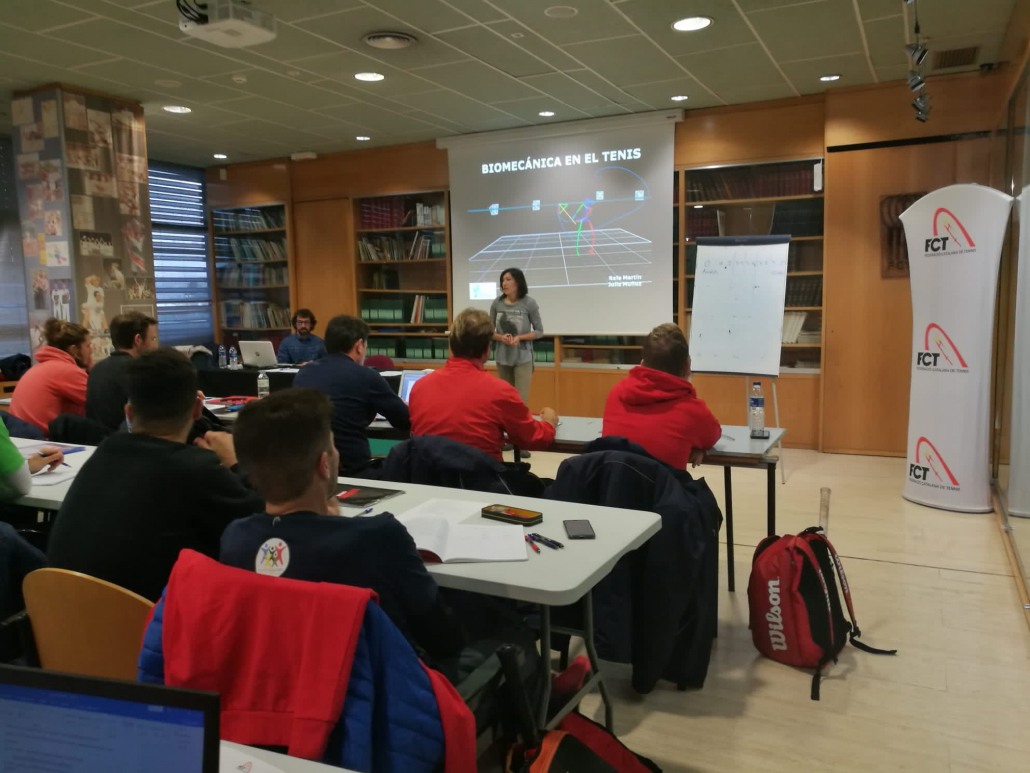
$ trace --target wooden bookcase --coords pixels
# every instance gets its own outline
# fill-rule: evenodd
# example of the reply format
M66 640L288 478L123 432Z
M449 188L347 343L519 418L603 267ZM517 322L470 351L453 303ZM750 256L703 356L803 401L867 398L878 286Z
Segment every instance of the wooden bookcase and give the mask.
M290 333L292 258L288 209L284 203L217 209L211 211L210 237L216 341L227 346L237 344L241 340L271 340L275 346Z
M443 363L447 358L446 333L452 318L449 213L449 194L445 189L386 196L355 198L353 203L355 230L355 284L359 315L372 328L369 355L388 355L397 365L423 366Z

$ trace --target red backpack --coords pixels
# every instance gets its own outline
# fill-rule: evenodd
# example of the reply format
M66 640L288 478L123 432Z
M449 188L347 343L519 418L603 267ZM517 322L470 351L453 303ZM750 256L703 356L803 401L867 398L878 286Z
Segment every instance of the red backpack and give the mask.
M811 698L818 701L822 667L830 661L837 662L837 656L849 639L855 647L873 654L894 655L897 651L875 649L857 640L861 633L856 621L848 583L838 555L819 527L811 527L795 536L770 536L760 542L755 551L748 589L751 631L754 645L765 656L790 666L816 669L812 684ZM844 617L833 568L840 579L850 619Z

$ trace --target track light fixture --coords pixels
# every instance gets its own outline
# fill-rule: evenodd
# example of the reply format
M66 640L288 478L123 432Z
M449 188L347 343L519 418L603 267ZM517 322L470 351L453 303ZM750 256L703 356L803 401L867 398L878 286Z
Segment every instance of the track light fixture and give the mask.
M916 70L911 70L907 82L909 87L912 92L917 92L923 89L925 82L921 75Z
M924 46L918 43L914 43L905 45L905 50L915 66L919 66L923 62L927 55L928 49Z
M925 123L928 119L928 113L922 112L918 112L915 117L918 122Z
M923 92L911 102L912 106L917 112L929 113L930 104L929 95Z

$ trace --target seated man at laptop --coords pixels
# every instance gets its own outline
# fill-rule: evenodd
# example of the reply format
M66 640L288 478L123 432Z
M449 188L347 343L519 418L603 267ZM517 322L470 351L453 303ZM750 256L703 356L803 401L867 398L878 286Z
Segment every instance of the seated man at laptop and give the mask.
M665 323L653 329L644 342L642 363L630 370L628 376L613 387L607 398L604 414L602 436L622 436L641 446L653 456L678 469L686 469L688 462L699 464L703 458L703 453L716 444L721 436L721 426L704 402L698 398L690 380L690 359L687 341L681 329L673 323Z
M47 552L51 566L81 572L119 585L155 602L159 598L181 549L189 548L215 558L223 529L233 520L265 510L263 500L239 476L231 434L210 431L193 446L185 442L203 407L196 369L181 352L163 347L134 359L128 369L128 404L124 410L132 432L111 434L75 476L52 529Z
M96 363L89 374L86 397L86 417L102 423L112 430L118 430L125 418L124 408L128 400L128 368L133 359L158 347L158 324L156 319L139 312L127 312L116 316L110 323L111 340L116 350L108 357Z
M386 418L393 427L404 430L411 428L408 408L378 372L363 365L370 329L364 321L351 316L339 315L330 320L326 330L326 356L303 367L294 380L293 387L318 389L329 397L333 406L332 429L340 460L340 469L343 474L358 474L372 463L366 429L378 413Z
M528 450L543 450L553 443L558 422L557 412L550 408L542 408L540 421L535 420L515 387L486 372L483 367L489 358L495 326L486 312L469 308L455 316L449 339L451 357L444 367L420 379L411 390L410 405L413 435L440 435L476 448L501 461L506 434L518 448Z
M283 340L280 344L277 356L278 363L285 365L302 365L321 358L327 353L322 339L312 333L317 323L313 312L303 307L295 313L291 321L296 332Z

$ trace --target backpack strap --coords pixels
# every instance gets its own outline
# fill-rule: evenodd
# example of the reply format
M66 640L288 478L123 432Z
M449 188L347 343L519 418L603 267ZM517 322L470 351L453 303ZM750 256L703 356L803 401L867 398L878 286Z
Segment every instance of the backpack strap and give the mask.
M833 654L835 647L833 616L833 610L830 598L829 587L821 570L817 557L808 542L804 537L799 536L795 541L794 548L809 560L821 584L826 602L828 617L828 627L830 638L830 650L824 650L824 654L816 667L812 683L810 696L812 700L820 700L820 689L822 670L824 666L832 659L835 663L837 659Z

